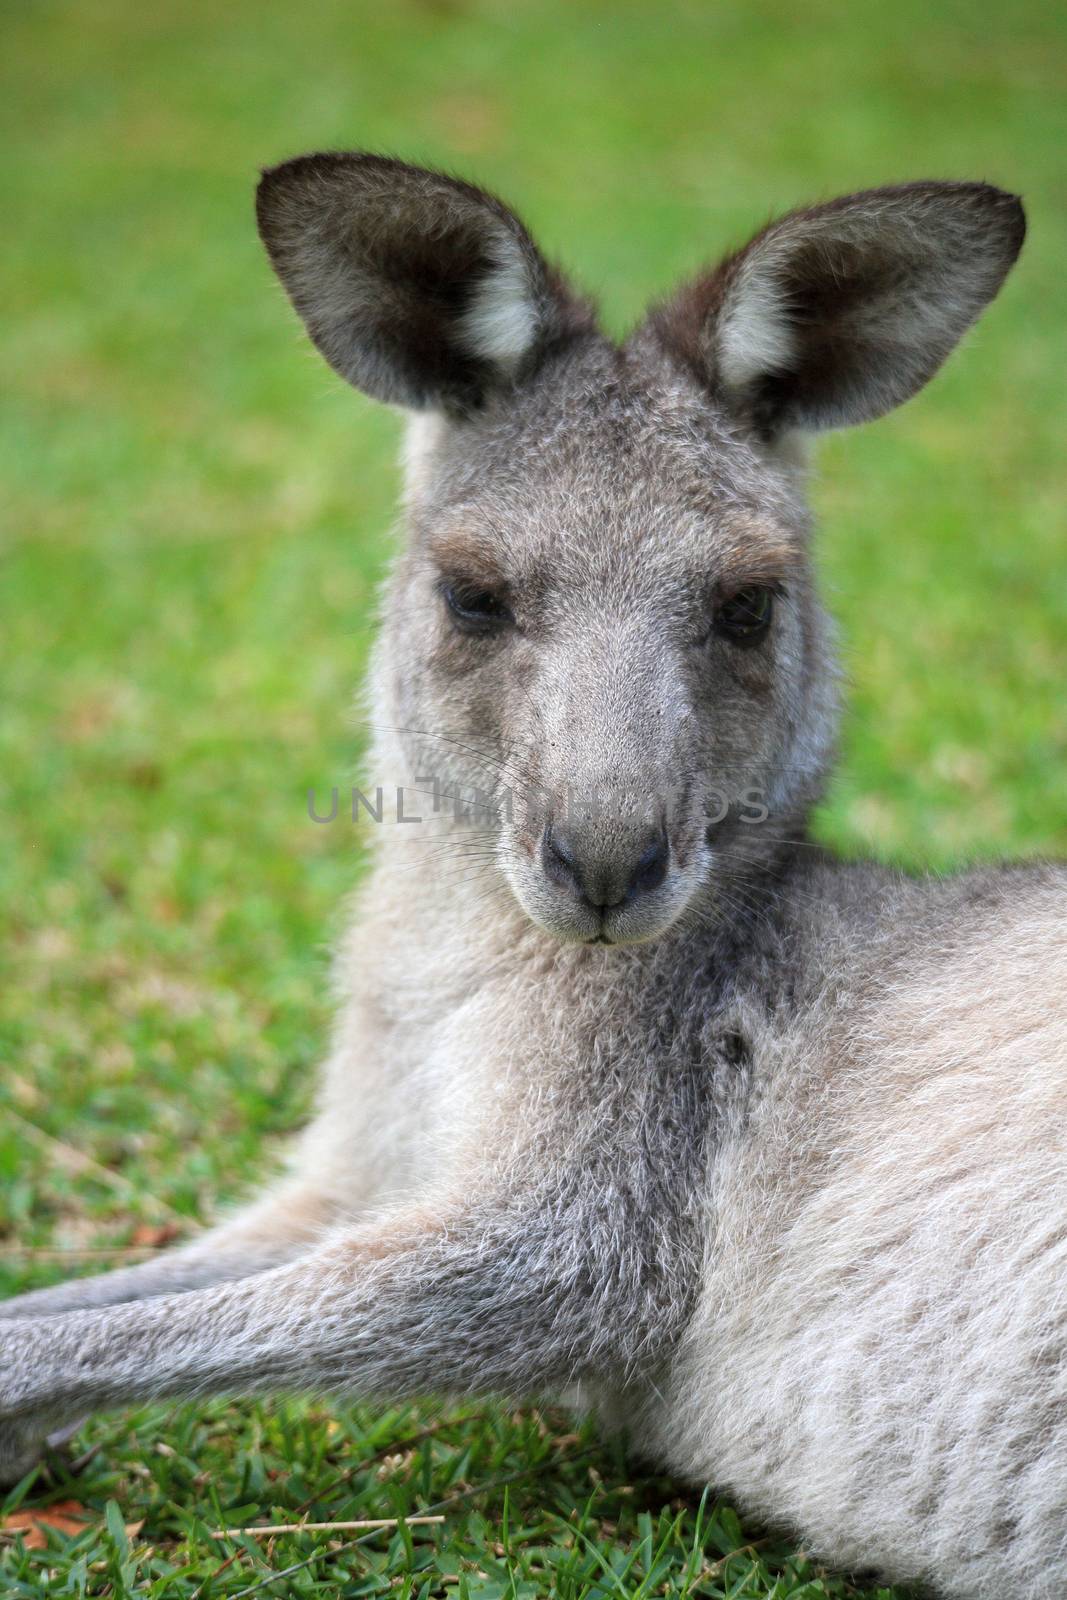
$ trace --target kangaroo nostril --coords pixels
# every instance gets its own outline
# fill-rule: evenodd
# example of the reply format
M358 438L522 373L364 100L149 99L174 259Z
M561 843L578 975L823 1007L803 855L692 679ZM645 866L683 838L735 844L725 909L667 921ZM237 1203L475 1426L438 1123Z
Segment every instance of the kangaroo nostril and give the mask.
M628 901L653 891L663 883L667 875L669 863L669 846L665 834L657 834L642 853L637 862L627 886L625 898Z
M580 897L585 897L580 875L575 847L565 833L549 824L543 833L541 854L543 870L550 879Z

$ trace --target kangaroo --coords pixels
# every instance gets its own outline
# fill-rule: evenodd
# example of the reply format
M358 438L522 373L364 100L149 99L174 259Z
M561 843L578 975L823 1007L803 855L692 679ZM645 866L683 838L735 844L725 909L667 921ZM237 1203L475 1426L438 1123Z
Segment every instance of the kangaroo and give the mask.
M162 1259L22 1296L0 1307L0 1456L9 1479L29 1469L47 1436L91 1410L171 1397L303 1390L394 1399L424 1393L554 1395L632 1429L660 1468L728 1491L748 1513L792 1529L823 1559L974 1600L1059 1596L1067 1571L1067 866L1036 863L934 879L838 860L808 838L808 819L832 768L838 693L831 634L812 580L804 436L877 417L920 390L1001 285L1024 241L1020 201L984 183L922 182L858 193L788 215L654 309L625 343L611 341L509 208L475 186L374 154L311 154L266 171L258 190L258 225L271 262L317 348L343 379L408 413L404 544L389 574L368 692L371 780L400 786L422 825L370 828L370 866L338 958L339 1012L315 1114L282 1181L245 1211Z

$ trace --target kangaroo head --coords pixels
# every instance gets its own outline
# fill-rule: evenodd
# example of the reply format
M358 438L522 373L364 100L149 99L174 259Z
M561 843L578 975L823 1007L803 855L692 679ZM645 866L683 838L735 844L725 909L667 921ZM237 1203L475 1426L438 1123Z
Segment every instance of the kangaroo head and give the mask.
M499 821L491 859L529 916L561 939L623 943L655 937L687 911L732 904L730 883L771 860L800 829L829 767L835 724L834 667L812 582L798 438L807 433L877 417L918 391L1000 287L1024 239L1023 209L1014 197L983 184L924 182L860 193L787 216L655 310L621 347L607 338L509 209L477 187L375 155L333 154L302 157L266 172L258 192L259 228L274 267L320 352L354 386L412 412L408 446L408 540L391 576L377 667L378 715L397 731L409 779L432 772L457 789L492 794Z

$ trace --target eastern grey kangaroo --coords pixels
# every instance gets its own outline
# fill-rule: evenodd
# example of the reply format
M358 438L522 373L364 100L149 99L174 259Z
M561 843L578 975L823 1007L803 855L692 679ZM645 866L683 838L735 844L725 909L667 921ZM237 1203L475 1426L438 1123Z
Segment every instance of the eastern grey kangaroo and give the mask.
M391 1398L429 1392L556 1394L630 1424L665 1470L728 1490L747 1511L793 1528L826 1559L978 1600L1060 1596L1067 1569L1067 867L1040 864L933 879L837 861L806 835L834 755L834 657L811 575L803 436L876 417L918 391L1000 287L1024 240L1019 200L985 184L924 182L860 193L788 215L661 305L621 345L609 339L509 209L477 187L371 154L319 154L269 169L258 188L258 224L271 261L318 349L346 380L409 413L405 542L390 573L369 690L371 782L401 785L423 825L372 827L371 866L337 965L342 1000L317 1110L284 1181L245 1212L162 1260L23 1296L0 1308L0 1452L7 1477L23 1472L48 1434L90 1410L160 1397L307 1390Z

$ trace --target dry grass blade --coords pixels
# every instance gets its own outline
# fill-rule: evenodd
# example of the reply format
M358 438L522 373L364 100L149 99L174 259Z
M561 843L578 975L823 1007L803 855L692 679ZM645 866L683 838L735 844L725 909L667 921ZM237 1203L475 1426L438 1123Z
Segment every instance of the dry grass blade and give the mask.
M141 1189L121 1174L103 1166L76 1148L63 1142L14 1110L7 1108L5 1114L8 1121L17 1124L29 1140L48 1152L55 1162L70 1174L88 1176L103 1184L136 1200L137 1204L180 1225L183 1230L195 1231L198 1227L194 1220L181 1215L165 1201Z
M161 1246L139 1245L94 1248L50 1246L46 1247L22 1246L15 1244L0 1247L0 1259L24 1262L67 1263L75 1264L99 1262L125 1263L138 1261L149 1258L160 1252Z
M442 1524L446 1518L442 1515L417 1515L409 1517L402 1517L315 1522L299 1522L216 1529L212 1531L212 1538L226 1538L244 1536L267 1536L290 1533L371 1530L377 1530L405 1525Z

